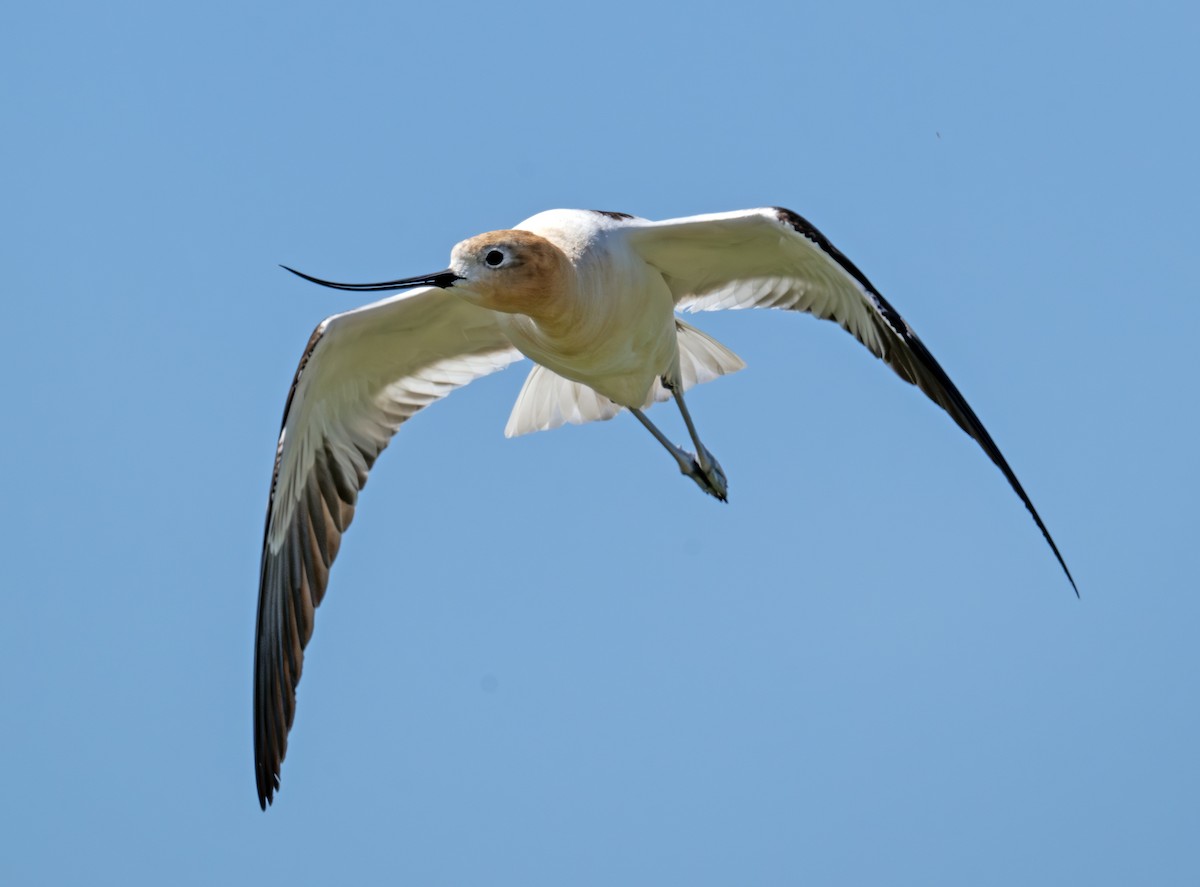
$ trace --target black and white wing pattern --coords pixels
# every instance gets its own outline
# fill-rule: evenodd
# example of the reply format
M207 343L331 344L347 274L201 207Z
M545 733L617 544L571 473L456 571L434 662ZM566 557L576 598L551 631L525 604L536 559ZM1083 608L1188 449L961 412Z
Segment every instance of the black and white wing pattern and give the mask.
M424 407L470 381L500 369L522 356L501 332L492 313L435 287L411 291L325 320L315 330L302 357L286 403L276 457L264 535L256 634L254 693L254 739L256 779L260 805L265 809L277 788L295 708L296 687L301 675L304 651L313 631L314 610L321 602L342 535L351 522L357 498L373 463L402 423Z
M1001 471L1029 511L1078 595L1073 578L1043 521L995 442L960 392L908 324L853 263L807 220L786 208L765 208L653 222L635 219L622 232L642 258L664 275L680 309L695 311L750 308L776 308L801 311L839 323L906 381L920 388L974 438Z

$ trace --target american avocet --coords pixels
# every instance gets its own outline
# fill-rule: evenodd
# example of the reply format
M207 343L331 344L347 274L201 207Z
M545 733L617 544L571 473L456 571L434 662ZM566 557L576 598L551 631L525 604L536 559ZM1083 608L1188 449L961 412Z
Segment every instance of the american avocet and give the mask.
M560 210L545 211L511 229L480 234L454 246L449 269L430 275L374 284L339 284L292 272L323 286L365 292L410 291L326 319L317 326L304 351L286 402L266 520L256 633L254 727L256 774L260 803L264 810L278 786L303 658L334 559L369 469L402 423L428 404L525 356L535 361L505 429L508 436L612 417L627 408L669 452L681 470L705 492L725 501L727 477L701 441L683 398L688 387L743 368L743 362L724 346L678 318L675 312L760 307L804 311L836 322L949 413L997 465L1026 506L1072 584L1070 572L1035 508L982 423L915 333L858 268L805 219L786 209L766 208L654 222L615 212ZM674 398L695 449L694 454L674 445L644 413L652 403Z

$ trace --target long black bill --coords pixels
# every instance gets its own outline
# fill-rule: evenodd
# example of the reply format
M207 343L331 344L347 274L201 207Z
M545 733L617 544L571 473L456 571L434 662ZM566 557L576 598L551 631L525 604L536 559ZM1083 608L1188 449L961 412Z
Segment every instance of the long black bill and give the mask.
M446 289L462 278L449 269L432 275L403 279L387 282L364 284L351 284L332 282L314 277L284 265L280 265L286 270L308 281L327 287L341 290L382 292L395 291L422 286L432 286Z

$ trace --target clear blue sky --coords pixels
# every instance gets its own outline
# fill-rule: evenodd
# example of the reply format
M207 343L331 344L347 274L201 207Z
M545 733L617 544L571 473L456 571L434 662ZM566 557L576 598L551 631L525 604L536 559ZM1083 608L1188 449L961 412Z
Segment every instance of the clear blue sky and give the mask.
M9 4L0 21L0 235L6 332L0 365L7 387L0 538L6 564L0 636L0 883L421 885L1200 884L1197 441L1197 12L1186 4L1000 4L513 3ZM1032 522L997 470L950 420L832 325L760 311L695 320L743 356L749 369L695 391L691 409L731 479L727 507L703 496L630 418L507 441L501 431L525 372L517 368L474 384L412 420L376 466L317 620L277 805L258 811L251 763L251 660L262 521L279 418L294 367L313 325L356 298L304 284L277 268L280 261L332 279L378 280L442 269L455 241L556 206L613 209L659 218L769 204L801 211L857 262L919 332L987 424L1053 531L1083 593L1077 600Z

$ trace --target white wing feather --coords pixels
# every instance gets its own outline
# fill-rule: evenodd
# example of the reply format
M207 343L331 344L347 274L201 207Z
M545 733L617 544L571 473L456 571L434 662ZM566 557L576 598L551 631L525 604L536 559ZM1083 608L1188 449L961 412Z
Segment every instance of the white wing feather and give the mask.
M324 320L315 330L301 360L285 407L264 533L255 654L255 757L260 800L265 806L275 791L295 708L295 688L300 678L304 648L312 634L314 613L327 587L329 571L371 466L402 423L424 407L474 379L500 369L522 356L503 334L493 314L441 289L424 287Z

